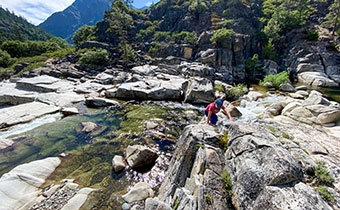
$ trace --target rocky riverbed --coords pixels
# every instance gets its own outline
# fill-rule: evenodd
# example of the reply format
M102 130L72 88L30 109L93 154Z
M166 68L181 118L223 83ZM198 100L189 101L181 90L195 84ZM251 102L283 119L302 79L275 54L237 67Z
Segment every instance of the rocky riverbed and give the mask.
M205 125L203 115L204 107L191 105L210 103L218 93L214 89L216 83L225 86L232 76L227 72L222 72L198 63L182 63L171 65L159 64L136 67L128 71L117 69L107 69L96 76L81 77L75 72L63 79L52 77L58 72L63 75L60 69L49 66L34 70L25 79L15 78L0 83L0 125L2 129L0 135L0 188L2 209L158 209L276 209L339 209L340 197L339 187L340 156L339 130L340 107L338 103L327 98L319 92L305 87L290 87L290 93L280 92L260 92L253 90L236 102L225 104L235 117L236 122L229 122L224 115L220 115L219 124L215 127ZM317 167L334 180L318 180ZM22 129L25 125L32 126L32 130ZM113 171L118 165L120 170Z

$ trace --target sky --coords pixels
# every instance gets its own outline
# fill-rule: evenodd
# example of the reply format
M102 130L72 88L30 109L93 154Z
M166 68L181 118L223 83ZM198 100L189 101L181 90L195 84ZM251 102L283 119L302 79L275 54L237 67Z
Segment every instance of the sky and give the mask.
M37 25L46 20L49 16L55 12L62 11L72 4L76 0L0 0L0 4L2 8L6 8L10 11L13 12L17 15L23 17L28 20L31 24ZM133 4L136 8L140 8L151 5L154 1L155 4L158 0L134 0L134 4Z

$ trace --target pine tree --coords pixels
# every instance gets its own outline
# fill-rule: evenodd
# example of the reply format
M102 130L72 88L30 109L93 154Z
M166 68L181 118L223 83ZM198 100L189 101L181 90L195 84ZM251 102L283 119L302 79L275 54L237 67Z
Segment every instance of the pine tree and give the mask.
M334 35L335 32L338 28L340 24L340 0L334 0L334 2L330 5L328 9L329 9L329 13L327 14L325 18L326 20L324 23L324 24L329 25L332 29L332 34Z

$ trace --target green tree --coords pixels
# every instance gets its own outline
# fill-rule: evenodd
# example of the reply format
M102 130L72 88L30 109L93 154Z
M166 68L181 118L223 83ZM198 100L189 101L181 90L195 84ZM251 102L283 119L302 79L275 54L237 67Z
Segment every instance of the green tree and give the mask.
M66 48L70 47L70 46L67 41L59 37L54 37L50 39L49 38L48 42L55 43L61 48Z
M323 24L328 26L332 28L332 34L334 35L335 32L338 28L340 24L340 0L334 0L334 2L330 5L328 9L329 9L329 13L326 15L325 20L326 20Z
M208 8L206 4L203 0L191 0L191 3L189 7L189 11L193 13L196 17L197 18L198 18L200 14L201 14L207 10L208 10Z
M80 46L83 42L90 38L90 37L93 33L95 28L95 26L89 26L85 25L77 30L74 35L72 39L76 46Z
M268 43L267 44L267 45L262 48L262 57L265 59L276 60L278 59L278 55L277 57L275 50L275 46L272 39L269 39Z
M7 52L0 49L0 67L6 68L12 65L15 61L15 59L12 59L10 55Z
M230 29L223 28L221 29L216 30L212 37L211 37L210 41L215 44L219 47L226 47L227 43L227 38L232 36L234 30Z

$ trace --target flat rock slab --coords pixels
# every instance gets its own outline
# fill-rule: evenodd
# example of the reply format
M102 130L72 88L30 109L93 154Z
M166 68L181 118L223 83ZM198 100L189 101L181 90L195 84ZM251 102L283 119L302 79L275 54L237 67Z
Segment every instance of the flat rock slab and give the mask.
M31 78L27 78L21 79L16 82L16 87L20 89L35 91L42 92L55 92L59 91L60 92L72 89L73 85L72 83L66 80L63 80L52 77L51 76L43 75L44 76L40 76Z
M16 105L25 103L32 102L35 100L35 92L22 90L16 88L16 84L14 83L3 83L1 84L0 85L0 105L7 104Z
M60 210L76 210L80 209L82 205L86 202L88 195L95 189L87 188L82 188L75 196L68 201L68 203Z
M16 167L9 172L3 175L0 179L0 186L1 210L26 209L28 209L39 195L41 191L39 188L61 162L59 158L53 157L55 158L48 158L27 163Z
M55 106L42 103L38 102L30 102L32 103L28 103L10 107L0 109L0 128L4 128L9 127L13 125L21 123L28 122L34 119L42 116L48 114L56 112L60 109L59 108Z

